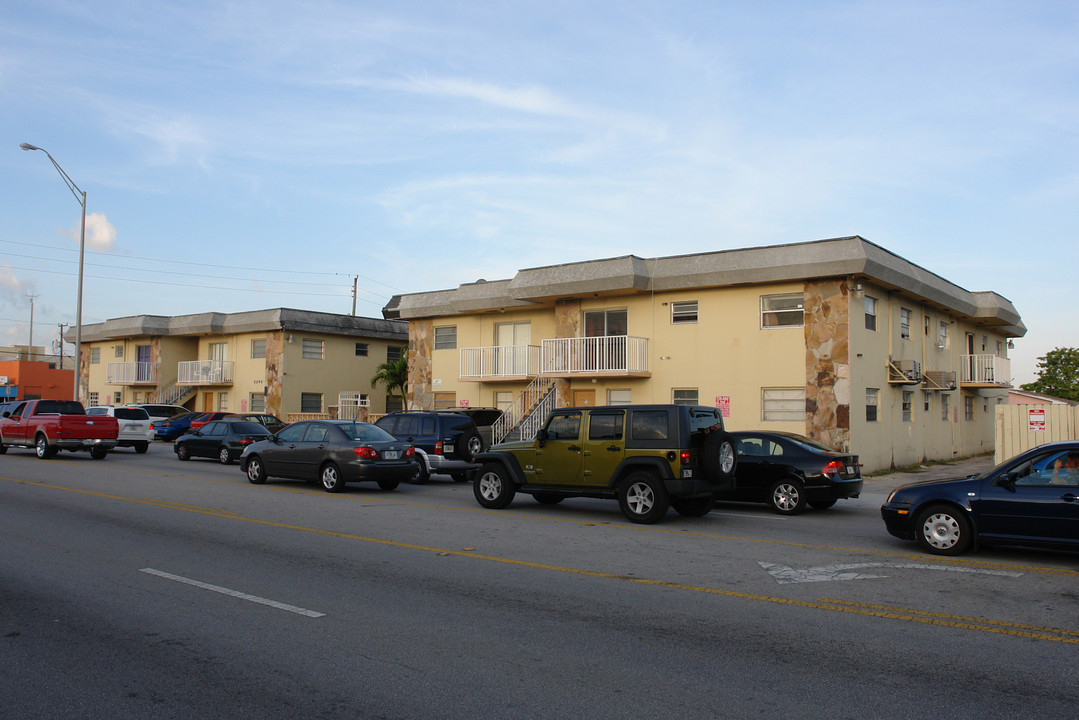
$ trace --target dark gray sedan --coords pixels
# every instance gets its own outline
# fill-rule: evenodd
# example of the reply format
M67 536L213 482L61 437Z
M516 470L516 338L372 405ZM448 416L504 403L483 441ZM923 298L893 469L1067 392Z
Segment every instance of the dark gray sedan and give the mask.
M195 457L217 458L222 464L230 464L241 455L245 447L271 436L270 432L261 424L252 422L233 422L219 420L208 423L196 430L182 435L173 446L178 459L185 461Z
M384 490L392 490L416 473L415 450L409 442L398 440L377 426L367 423L344 420L313 420L293 423L268 439L248 446L241 457L241 467L252 484L263 484L269 476L317 482L328 492L342 492L348 482L375 482Z

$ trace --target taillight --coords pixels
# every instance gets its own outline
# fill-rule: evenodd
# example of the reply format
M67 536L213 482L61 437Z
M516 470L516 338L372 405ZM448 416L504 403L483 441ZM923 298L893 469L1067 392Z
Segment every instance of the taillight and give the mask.
M359 458L377 458L378 454L374 448L368 447L355 447L353 448L355 455Z
M414 457L415 455L415 450L413 446L409 446L404 452L404 456L407 457Z
M440 440L435 443L434 454L439 455L443 455L443 441Z
M253 443L255 441L251 438L248 438L244 437L246 438L241 438L239 442L242 445L248 445Z
M680 453L680 460L682 465L690 465L691 456L690 452L687 450L682 450Z
M821 473L826 474L831 473L838 474L842 466L837 460L830 461L823 469Z

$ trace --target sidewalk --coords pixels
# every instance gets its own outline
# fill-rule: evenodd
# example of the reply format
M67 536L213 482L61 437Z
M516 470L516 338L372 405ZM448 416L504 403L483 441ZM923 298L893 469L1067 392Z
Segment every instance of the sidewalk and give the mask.
M995 466L993 455L989 454L969 459L941 464L926 465L914 471L898 472L863 478L864 488L868 491L887 492L894 488L904 484L924 481L967 477L972 474L979 474L991 469Z

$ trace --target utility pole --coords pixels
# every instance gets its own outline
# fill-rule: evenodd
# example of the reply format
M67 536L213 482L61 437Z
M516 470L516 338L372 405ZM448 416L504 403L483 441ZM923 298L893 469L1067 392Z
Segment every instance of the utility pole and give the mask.
M31 293L26 294L30 300L30 315L29 334L28 357L28 361L33 361L33 319L34 301L35 295Z
M356 314L357 286L358 276L354 276L353 282L352 315L354 318Z
M64 346L64 331L66 324L62 323L58 323L59 333L58 351L59 359L59 369L63 370Z

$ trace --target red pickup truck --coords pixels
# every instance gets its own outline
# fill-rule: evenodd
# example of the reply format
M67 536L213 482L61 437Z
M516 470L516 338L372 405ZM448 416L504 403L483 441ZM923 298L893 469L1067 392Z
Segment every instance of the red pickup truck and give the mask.
M87 416L81 402L65 400L25 400L4 411L0 420L0 454L6 453L8 447L34 447L38 458L49 459L60 449L72 451L88 450L94 459L102 459L118 442L118 423L116 418L108 416Z

